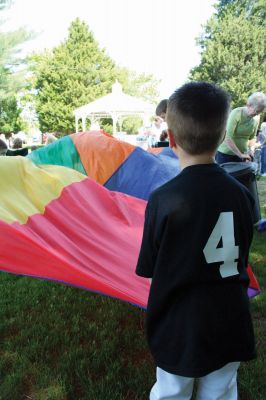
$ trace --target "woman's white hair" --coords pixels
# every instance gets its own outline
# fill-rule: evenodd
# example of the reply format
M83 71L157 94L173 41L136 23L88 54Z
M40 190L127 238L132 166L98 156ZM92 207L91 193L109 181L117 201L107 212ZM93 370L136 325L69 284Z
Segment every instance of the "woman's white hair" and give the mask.
M263 112L263 110L266 106L266 97L264 93L262 92L255 92L248 97L247 104L256 108L257 109L261 109Z

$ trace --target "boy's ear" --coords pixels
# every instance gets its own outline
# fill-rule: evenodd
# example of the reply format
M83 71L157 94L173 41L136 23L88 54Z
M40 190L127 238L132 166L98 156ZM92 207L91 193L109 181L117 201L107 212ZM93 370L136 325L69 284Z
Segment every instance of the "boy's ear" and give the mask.
M171 148L175 148L177 147L176 144L173 133L169 128L168 130L169 144Z

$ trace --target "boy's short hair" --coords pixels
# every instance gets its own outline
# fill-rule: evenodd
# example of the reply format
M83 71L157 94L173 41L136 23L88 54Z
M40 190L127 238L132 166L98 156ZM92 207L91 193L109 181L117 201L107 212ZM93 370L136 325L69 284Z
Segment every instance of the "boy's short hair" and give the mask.
M218 146L224 138L226 124L230 106L230 98L229 94L217 86L213 84L205 82L190 82L177 89L171 96L168 101L166 118L169 130L171 130L177 144L186 152L192 155L196 155L209 152L215 151Z
M167 111L167 107L168 99L164 99L160 101L156 108L156 111L155 112L157 116L161 116L161 114L165 114Z
M7 144L1 139L0 140L0 156L5 156L7 152L8 148Z

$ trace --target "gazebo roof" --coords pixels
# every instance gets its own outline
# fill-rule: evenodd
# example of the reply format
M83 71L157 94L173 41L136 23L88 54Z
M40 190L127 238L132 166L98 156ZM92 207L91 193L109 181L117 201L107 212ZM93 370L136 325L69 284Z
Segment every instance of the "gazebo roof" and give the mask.
M76 118L97 117L115 116L138 115L150 114L154 113L154 106L140 99L126 94L122 91L122 87L120 83L116 81L112 86L112 91L111 93L96 100L90 103L73 110Z

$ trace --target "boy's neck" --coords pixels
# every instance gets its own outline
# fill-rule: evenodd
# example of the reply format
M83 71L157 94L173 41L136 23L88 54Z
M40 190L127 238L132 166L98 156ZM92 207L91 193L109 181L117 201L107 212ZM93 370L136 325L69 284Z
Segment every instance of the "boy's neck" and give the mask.
M179 151L175 152L176 153L178 157L180 162L181 170L189 166L204 164L211 164L215 163L215 154L213 153L206 153L198 155L192 155L185 152L179 148Z
M204 164L211 164L215 163L215 161L214 157L208 156L209 157L205 156L200 155L202 156L195 156L188 158L183 159L179 158L180 160L181 170L189 166Z

